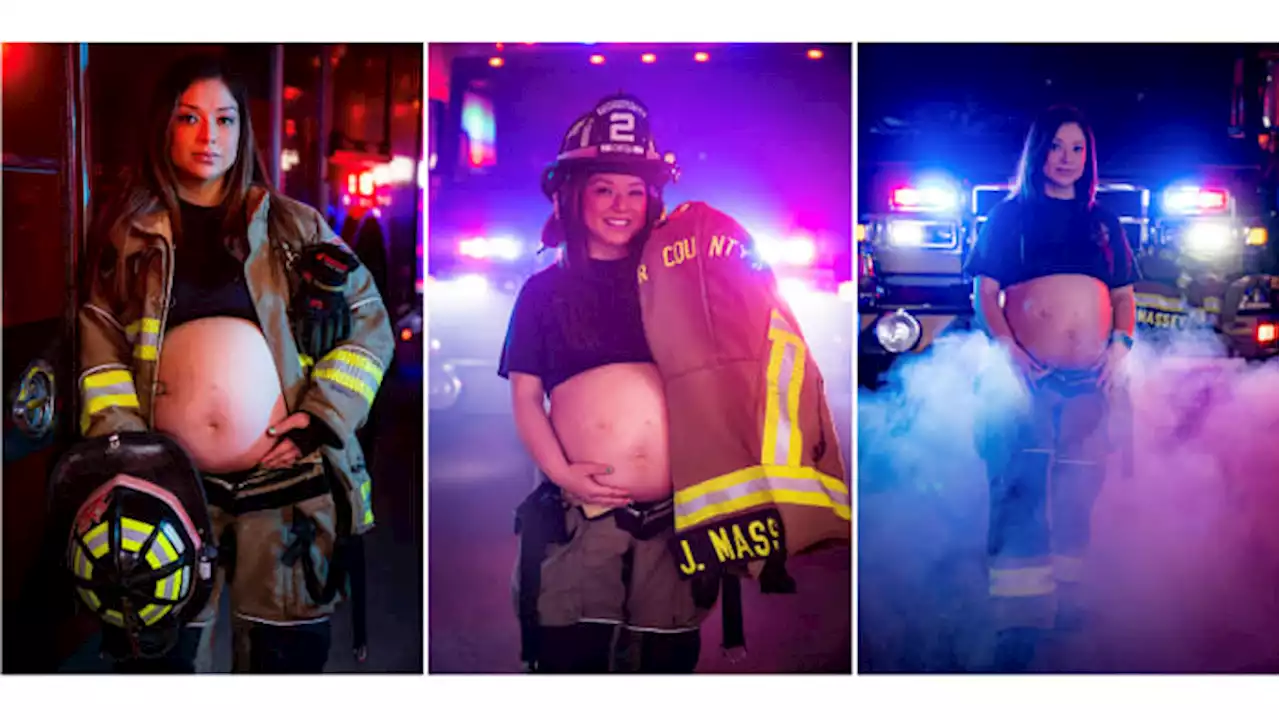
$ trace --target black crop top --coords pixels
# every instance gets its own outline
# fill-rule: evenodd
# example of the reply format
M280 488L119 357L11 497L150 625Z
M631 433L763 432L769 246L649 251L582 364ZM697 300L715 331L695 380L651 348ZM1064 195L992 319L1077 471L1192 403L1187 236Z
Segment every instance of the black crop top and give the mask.
M616 261L589 260L589 266L576 271L556 265L539 272L528 279L516 298L500 360L498 374L505 379L514 371L539 376L548 395L554 387L576 375L599 366L616 363L652 362L641 318L636 272L638 260L630 258Z
M224 242L221 208L197 206L180 201L182 235L180 245L176 250L176 264L167 327L172 328L192 320L214 317L231 317L245 319L260 325L254 305L246 283L243 263L233 255Z
M983 227L966 263L966 273L972 277L987 276L1006 287L1048 275L1063 274L1080 274L1095 277L1113 289L1133 284L1139 277L1132 251L1117 216L1095 204L1092 208L1079 201L1047 198L1008 199L996 207Z

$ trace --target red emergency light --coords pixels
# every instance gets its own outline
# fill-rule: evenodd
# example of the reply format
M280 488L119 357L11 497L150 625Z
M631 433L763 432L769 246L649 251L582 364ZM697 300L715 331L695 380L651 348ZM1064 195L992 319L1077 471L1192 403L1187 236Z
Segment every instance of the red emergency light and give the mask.
M1191 213L1208 213L1224 211L1228 206L1229 193L1222 189L1207 189L1195 187L1185 187L1167 191L1165 198L1165 204L1167 209L1174 212Z
M942 187L902 187L893 190L890 195L890 201L891 209L901 211L930 212L944 212L956 209L958 199L956 193Z
M807 51L807 57L812 60L818 60L823 58L825 53L820 49L814 48Z
M496 56L489 59L488 63L491 67L498 68L502 67L504 64L504 59Z
M1278 332L1277 323L1262 323L1257 326L1255 336L1258 344L1268 344L1277 342Z
M594 65L601 65L605 63L605 58L603 55L595 54L590 57L590 63Z
M709 54L705 52L695 52L694 58L696 62L706 62L709 58Z
M651 53L646 53L641 56L642 63L651 64L656 62L656 55Z

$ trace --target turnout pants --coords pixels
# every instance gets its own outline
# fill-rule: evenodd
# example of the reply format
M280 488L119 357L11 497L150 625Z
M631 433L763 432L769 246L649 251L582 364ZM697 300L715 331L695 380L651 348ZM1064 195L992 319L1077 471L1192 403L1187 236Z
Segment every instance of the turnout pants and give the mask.
M224 590L230 593L232 656L232 672L275 673L318 673L324 669L331 643L330 618L337 600L336 575L331 571L339 534L336 525L338 516L328 470L319 451L283 469L256 468L239 473L203 476L219 557L213 593L201 614L183 631L179 642L166 659L122 663L120 672L212 672L219 609Z
M1103 482L1109 443L1107 398L1097 384L1096 370L1055 372L1031 384L1032 407L1028 415L1018 420L1012 456L1002 470L990 475L990 514L988 540L989 588L997 631L1018 628L1052 629L1059 619L1075 617L1080 610L1080 585L1084 556L1090 541L1090 514Z
M695 602L693 584L680 579L670 553L671 501L637 503L589 520L578 506L546 502L541 520L529 512L521 516L521 554L513 584L515 605L525 631L523 654L526 664L541 673L600 673L609 672L686 673L694 671L700 651L699 625L709 611ZM534 493L559 495L550 487L544 486ZM546 526L564 524L548 532Z

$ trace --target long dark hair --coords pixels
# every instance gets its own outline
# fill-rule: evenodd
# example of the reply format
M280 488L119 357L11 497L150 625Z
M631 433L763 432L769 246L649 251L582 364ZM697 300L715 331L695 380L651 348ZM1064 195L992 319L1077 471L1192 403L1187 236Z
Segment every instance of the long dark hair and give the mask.
M1081 111L1074 107L1066 105L1056 105L1042 112L1034 121L1026 137L1017 170L1017 174L1010 196L1026 200L1043 197L1045 180L1043 168L1058 130L1063 124L1074 123L1080 127L1085 137L1086 147L1085 169L1082 175L1075 183L1076 200L1091 206L1095 200L1097 184L1096 146L1092 126Z
M165 73L155 89L142 126L144 133L141 156L134 166L126 171L121 194L113 205L105 211L112 230L143 215L162 209L168 212L175 243L181 243L181 228L177 190L178 184L177 174L171 160L172 116L182 94L194 83L205 80L220 80L226 85L236 102L240 128L236 160L224 175L224 197L221 208L224 219L224 235L229 249L242 259L247 250L245 236L247 229L246 205L250 189L255 186L263 187L275 201L277 193L270 183L263 160L258 151L249 110L247 89L244 84L214 56L192 55L175 62ZM272 203L272 215L289 212L283 203Z
M586 185L593 174L612 171L628 173L633 171L616 168L594 170L584 169L570 173L556 193L556 211L548 220L543 230L543 247L563 247L560 263L570 269L587 267L589 256L589 231L585 223L583 208ZM654 224L655 216L654 207L660 208L662 202L661 193L654 183L637 170L635 175L645 180L646 188L646 224L632 237L627 246L629 258L636 259Z

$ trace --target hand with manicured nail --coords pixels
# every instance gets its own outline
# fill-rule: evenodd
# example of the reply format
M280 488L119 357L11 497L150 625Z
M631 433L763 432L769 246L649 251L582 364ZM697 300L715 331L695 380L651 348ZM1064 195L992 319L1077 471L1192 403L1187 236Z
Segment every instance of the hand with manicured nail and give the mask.
M284 436L292 430L306 428L310 425L311 417L307 412L296 412L277 424L267 429L267 435L274 438L280 438L274 447L263 458L259 465L266 468L282 468L292 465L301 459L301 452L292 440Z
M628 490L607 483L614 470L611 465L596 463L572 463L560 477L551 477L552 481L559 486L567 493L585 503L609 507L621 507L632 501Z

